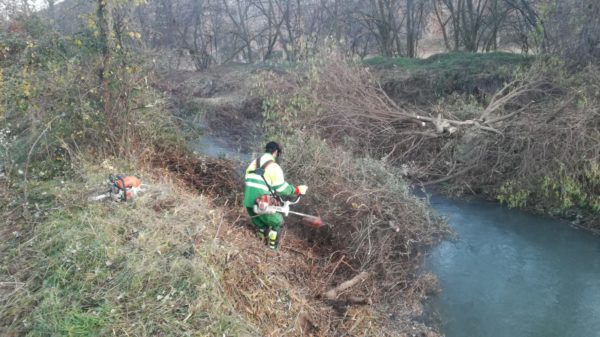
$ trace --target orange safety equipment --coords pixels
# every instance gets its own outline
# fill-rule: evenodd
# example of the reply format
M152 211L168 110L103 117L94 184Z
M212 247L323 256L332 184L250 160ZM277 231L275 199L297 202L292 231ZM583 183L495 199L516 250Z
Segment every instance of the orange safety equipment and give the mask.
M141 187L141 180L134 176L127 176L123 177L119 175L115 178L111 176L110 179L112 183L111 191L111 195L115 200L126 201L131 199L135 197L139 191Z

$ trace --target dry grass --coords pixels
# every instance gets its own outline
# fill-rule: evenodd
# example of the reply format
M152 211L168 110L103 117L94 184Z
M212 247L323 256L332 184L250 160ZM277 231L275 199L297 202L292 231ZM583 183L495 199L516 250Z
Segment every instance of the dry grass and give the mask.
M73 182L50 181L31 189L31 196L51 195L53 212L44 209L37 219L18 211L10 228L21 231L17 236L3 226L1 250L8 259L0 273L2 285L2 309L0 313L0 330L5 335L93 334L142 335L179 335L189 333L197 335L259 336L330 336L334 335L373 336L398 335L403 331L412 331L413 324L404 320L392 329L385 326L386 320L378 306L352 306L345 303L324 301L320 295L348 275L354 267L350 257L299 238L291 221L283 235L282 250L273 252L256 240L241 207L215 206L217 187L232 178L227 162L205 158L200 160L221 174L212 178L213 186L191 183L187 175L194 171L194 161L183 160L176 171L166 156L166 167L148 169L136 172L151 187L137 200L128 204L104 202L90 204L85 201L89 193L104 182L106 169L127 169L117 162L104 162L101 166L82 163ZM367 294L376 280L371 280L356 289ZM3 207L4 216L14 208ZM9 199L10 192L4 189L3 196Z
M446 226L432 215L425 204L413 196L398 170L387 163L369 158L359 158L345 152L340 148L329 146L317 137L299 133L288 140L286 149L295 156L293 161L284 165L291 176L313 187L303 203L308 211L317 212L329 226L317 242L327 242L344 258L345 262L330 278L331 284L325 286L330 287L362 271L368 271L371 276L369 285L361 290L353 290L350 294L370 298L377 303L381 303L386 299L390 304L401 298L404 305L394 306L398 309L413 312L431 288L416 291L418 281L422 276L418 269L423 252L437 241L446 231Z
M135 167L117 163L94 166L83 160L73 179L62 184L57 180L42 182L30 189L29 215L19 211L10 228L21 228L19 238L9 237L10 230L3 230L2 250L10 263L0 271L0 278L19 284L3 299L0 320L2 332L18 335L43 335L77 333L131 335L178 335L189 333L199 335L280 336L324 336L341 335L364 336L401 336L406 333L429 332L427 328L412 322L421 312L420 302L434 286L432 279L415 268L421 259L420 250L433 242L441 229L421 204L407 195L406 187L391 167L362 159L356 160L349 154L331 157L332 148L308 136L310 143L286 142L287 153L298 153L292 162L310 164L306 166L284 165L290 176L305 179L312 188L303 211L318 212L333 227L319 231L306 231L290 216L283 235L282 249L275 254L256 240L240 203L241 184L232 162L193 156L185 150L155 147L142 153L137 159L135 172L152 187L136 202L129 204L102 203L86 204L87 192L105 180L106 173L131 172ZM365 269L371 276L333 299L323 298L323 293L358 274ZM371 305L352 305L352 298L360 298ZM314 185L324 175L330 177L323 186ZM36 218L36 208L42 209Z
M104 178L101 169L87 168L80 172L78 180L56 186L54 181L35 193L52 193L55 198L53 211L42 218L32 219L30 232L10 237L3 235L2 250L8 259L0 273L3 283L11 280L22 286L2 299L0 325L4 335L63 335L67 334L126 335L181 335L191 331L201 335L256 335L256 328L236 313L225 295L222 284L223 270L221 264L212 264L228 253L230 249L214 238L222 217L222 212L213 207L211 200L175 186L169 177L151 177L151 173L138 172L150 186L148 191L132 204L106 202L86 204L88 190L79 188L86 185L95 185ZM16 222L26 222L26 216L22 215Z
M273 253L255 239L253 232L247 225L249 221L243 209L230 209L224 214L215 237L221 238L233 247L224 257L224 289L235 307L247 320L255 322L265 336L307 335L326 336L339 334L343 332L353 335L395 335L403 330L410 331L414 325L410 317L420 314L420 302L428 291L432 290L433 284L428 275L421 275L412 269L409 281L406 274L391 271L388 278L401 277L402 281L392 285L382 284L381 280L387 278L373 277L368 282L342 294L338 300L326 300L321 296L325 291L348 278L362 268L355 255L351 256L350 247L327 240L334 238L330 232L302 231L298 222L290 217L283 235L281 251ZM227 168L227 161L203 158L221 169L215 170L216 175L209 180L216 186L223 186L235 181L235 173ZM177 174L186 184L188 175L200 177L198 173L190 174L198 167L180 156ZM392 295L390 289L394 289L396 298L403 298L404 307L395 306L387 313L383 313L382 294ZM357 295L368 297L370 302L376 301L375 306L352 306L344 298ZM415 260L404 258L394 263L395 254L386 259L387 264L384 268L397 268L413 264ZM385 316L392 313L402 318L400 323L392 329L387 328ZM413 233L418 240L433 240L438 223L430 219L431 231L429 238L418 238L422 233ZM418 248L433 243L411 240L407 249L414 253ZM229 205L237 204L238 194L232 193L222 196ZM339 230L335 239L346 242L352 231ZM198 184L187 185L204 192L215 190ZM325 215L326 220L341 224L348 221ZM325 196L327 189L315 190L314 195ZM166 157L167 168L172 171L170 159ZM309 152L293 151L302 157ZM296 174L294 167L288 167L292 175ZM353 215L358 219L366 215L357 213ZM411 212L417 213L424 212L422 208ZM401 291L407 292L399 297ZM390 303L395 297L389 297Z
M229 228L224 223L224 239L254 254L245 257L237 252L227 258L232 266L227 277L227 294L233 298L237 310L248 315L248 319L275 322L265 335L293 335L309 333L326 336L347 333L353 335L400 335L404 332L427 331L425 327L416 328L412 318L421 314L421 302L435 287L434 279L417 269L422 259L422 250L431 245L445 232L444 227L429 214L424 204L411 197L397 170L387 164L354 157L348 152L332 158L331 151L342 151L305 135L292 134L301 137L294 141L284 141L286 156L294 156L283 165L292 182L307 182L311 188L308 198L302 202L306 213L318 212L331 227L323 230L305 230L294 217L289 217L280 254L273 256L263 250L245 229ZM173 154L174 161L167 156L166 164L181 177L202 176L197 170L198 165L179 154ZM240 104L223 109L215 108L219 115L210 119L211 125L230 124L231 116L243 116L250 110ZM371 275L366 280L330 299L322 297L325 292L365 270ZM276 83L280 90L294 88L287 80L290 75L280 76L273 72L266 72L267 80L259 80L258 85ZM229 212L226 223L236 223L246 220L245 213ZM228 194L228 204L233 205L240 195ZM224 174L208 181L217 183L228 176ZM215 87L227 87L226 83L217 82ZM192 93L197 89L191 86L184 89ZM388 317L397 317L394 327ZM189 184L204 192L202 185ZM232 69L226 77L240 72ZM373 303L366 306L351 303ZM273 275L286 275L279 279Z

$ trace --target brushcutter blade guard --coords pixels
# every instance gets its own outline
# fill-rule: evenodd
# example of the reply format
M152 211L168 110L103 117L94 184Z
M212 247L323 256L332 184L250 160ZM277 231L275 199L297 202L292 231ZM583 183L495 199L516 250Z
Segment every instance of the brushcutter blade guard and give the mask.
M315 229L323 228L324 224L321 218L313 216L305 216L301 219L301 223L307 227Z

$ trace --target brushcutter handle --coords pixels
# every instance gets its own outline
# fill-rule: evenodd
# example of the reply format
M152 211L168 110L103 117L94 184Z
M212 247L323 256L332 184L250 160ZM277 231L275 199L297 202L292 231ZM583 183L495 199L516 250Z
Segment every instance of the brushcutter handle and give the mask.
M294 205L298 203L302 197L302 195L296 195L296 197L287 201L289 205Z

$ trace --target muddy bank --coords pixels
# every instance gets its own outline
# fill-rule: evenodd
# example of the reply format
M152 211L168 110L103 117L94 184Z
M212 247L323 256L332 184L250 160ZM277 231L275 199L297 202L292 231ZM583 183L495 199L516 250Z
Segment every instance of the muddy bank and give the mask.
M450 54L439 57L439 61L420 60L390 69L377 68L362 78L347 76L354 84L334 78L328 88L337 85L336 90L322 91L330 96L322 98L336 121L346 117L351 110L354 121L343 121L353 128L354 138L363 139L364 147L380 150L377 155L405 166L408 177L426 185L436 184L448 194L458 196L475 195L497 201L514 208L521 208L571 220L574 225L599 234L600 219L599 168L600 148L597 141L599 125L597 83L600 73L596 66L574 70L544 59L518 61L517 56L479 54L454 56ZM358 90L352 95L344 95L349 87L356 88L368 80L381 83L381 89L376 85ZM364 97L351 105L346 103L360 95ZM465 63L471 58L472 64Z

